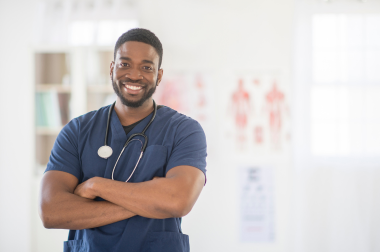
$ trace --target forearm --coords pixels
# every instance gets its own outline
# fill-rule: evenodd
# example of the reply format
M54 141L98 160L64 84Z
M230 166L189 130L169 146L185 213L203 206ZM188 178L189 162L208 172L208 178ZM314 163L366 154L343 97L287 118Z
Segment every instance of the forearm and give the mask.
M165 178L160 178L149 181L138 183L128 183L97 177L93 178L78 186L75 193L84 197L91 198L98 196L133 212L140 216L151 218L159 219L177 217L181 217L189 213L196 201L203 187L205 180L205 176L200 170L193 167L185 166L179 166L170 170L167 174Z
M80 197L69 192L63 192L58 195L54 195L54 197L49 197L53 200L43 200L40 205L40 216L46 228L69 229L77 230L97 227L102 226L133 217L135 214L122 207L106 201L96 201Z
M113 203L131 211L143 217L160 219L177 217L181 217L183 214L178 211L179 208L180 200L178 193L175 193L171 186L171 182L167 179L163 178L150 181L138 183L128 183L106 179L102 179L94 188L97 195Z
M78 179L73 175L67 172L52 170L45 173L41 181L39 209L39 214L44 226L47 228L72 229L77 230L97 227L109 224L129 218L136 214L122 207L106 201L93 201L95 197L90 199L74 194L75 189L78 187Z
M189 213L196 201L205 183L205 177L202 171L196 168L189 166L177 166L168 171L165 178L159 178L144 182L136 183L132 183L117 181L100 177L94 177L82 183L76 187L74 194L78 195L84 198L92 199L98 196L106 200L124 208L140 216L148 218L160 219L177 217L181 217Z

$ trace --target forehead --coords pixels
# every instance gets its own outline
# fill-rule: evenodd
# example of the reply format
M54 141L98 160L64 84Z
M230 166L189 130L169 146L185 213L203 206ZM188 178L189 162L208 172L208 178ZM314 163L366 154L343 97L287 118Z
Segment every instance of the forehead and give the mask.
M116 56L115 60L117 60L121 57L127 57L133 60L139 61L144 60L149 60L154 62L158 64L159 58L158 54L154 47L148 44L141 42L133 41L129 41L124 43L117 49Z

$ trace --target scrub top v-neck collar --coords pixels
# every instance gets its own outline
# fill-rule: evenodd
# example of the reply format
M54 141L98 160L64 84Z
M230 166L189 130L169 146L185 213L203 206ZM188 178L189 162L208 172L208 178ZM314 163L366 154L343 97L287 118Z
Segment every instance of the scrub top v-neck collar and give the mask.
M126 142L129 136L135 133L137 133L142 132L145 127L146 126L153 115L153 112L152 112L144 118L141 120L139 122L132 130L130 130L128 134L125 134L125 132L123 126L120 121L115 110L115 108L112 112L111 117L111 128L113 132L112 135L112 141L118 142L120 141L124 143ZM163 107L162 105L158 105L157 108L157 114L159 109Z
M126 135L123 127L119 119L115 110L113 110L111 116L111 120L112 138L112 142L121 142L124 144L127 140L129 136L135 133L137 133L142 132L144 128L149 121L153 114L153 112L151 113L143 119L127 134Z

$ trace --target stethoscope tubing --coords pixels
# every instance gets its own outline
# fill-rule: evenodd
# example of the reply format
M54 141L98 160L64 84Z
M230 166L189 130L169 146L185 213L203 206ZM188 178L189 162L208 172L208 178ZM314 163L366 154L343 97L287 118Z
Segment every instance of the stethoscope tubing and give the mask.
M148 142L148 138L145 134L146 131L149 127L155 118L157 111L157 106L154 100L153 99L153 103L154 109L152 117L141 133L136 133L131 135L127 140L123 147L122 151L121 151L113 168L111 177L113 181L114 179L114 172L119 160L125 149L129 144L131 141L136 140L140 141L142 143L141 140L137 139L131 139L137 136L140 136L144 138L144 145L143 143L142 146L139 158L131 174L127 180L124 182L128 182L134 173L140 161L147 146ZM105 146L107 146L107 142L109 126L111 117L112 111L114 108L116 102L114 102L110 108L109 110L107 123L105 141Z

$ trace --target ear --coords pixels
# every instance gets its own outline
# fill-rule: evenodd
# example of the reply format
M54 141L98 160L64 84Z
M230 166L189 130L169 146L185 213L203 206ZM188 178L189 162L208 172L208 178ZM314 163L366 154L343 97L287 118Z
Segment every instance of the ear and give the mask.
M115 63L113 60L110 65L110 77L111 81L113 81L112 78L112 74L114 69Z
M163 75L163 69L162 68L158 70L157 83L156 87L157 85L158 87L162 79Z

